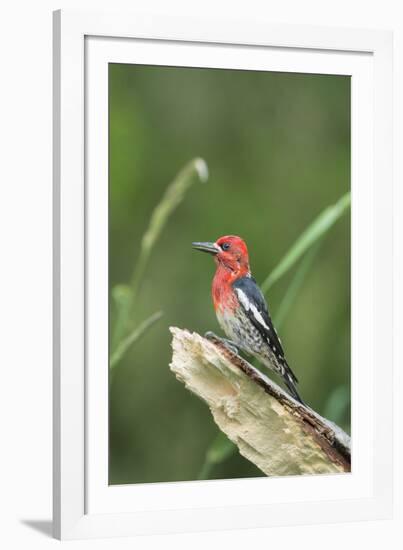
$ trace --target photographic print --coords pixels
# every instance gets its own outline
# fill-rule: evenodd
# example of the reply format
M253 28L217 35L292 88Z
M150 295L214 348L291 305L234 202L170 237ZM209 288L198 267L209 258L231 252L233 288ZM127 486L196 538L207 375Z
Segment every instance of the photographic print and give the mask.
M127 484L350 472L350 394L350 107L351 85L349 76L121 64L109 63L109 484Z

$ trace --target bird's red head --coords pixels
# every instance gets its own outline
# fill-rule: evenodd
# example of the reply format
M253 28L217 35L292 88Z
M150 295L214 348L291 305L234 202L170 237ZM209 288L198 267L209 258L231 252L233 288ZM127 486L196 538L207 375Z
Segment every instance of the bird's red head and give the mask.
M196 242L192 243L194 248L214 255L215 262L219 270L221 268L230 272L232 280L245 276L250 273L248 252L246 244L243 239L237 236L228 235L218 238L215 243L205 242Z

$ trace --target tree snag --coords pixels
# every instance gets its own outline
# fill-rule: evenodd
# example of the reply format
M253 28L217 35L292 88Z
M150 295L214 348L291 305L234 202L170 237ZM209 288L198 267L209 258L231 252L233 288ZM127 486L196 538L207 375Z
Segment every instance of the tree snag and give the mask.
M240 453L268 476L337 473L350 472L350 438L343 430L308 407L301 404L245 360L228 349L219 339L208 338L171 326L173 355L170 367L172 371L185 387L207 403L217 425L238 448Z

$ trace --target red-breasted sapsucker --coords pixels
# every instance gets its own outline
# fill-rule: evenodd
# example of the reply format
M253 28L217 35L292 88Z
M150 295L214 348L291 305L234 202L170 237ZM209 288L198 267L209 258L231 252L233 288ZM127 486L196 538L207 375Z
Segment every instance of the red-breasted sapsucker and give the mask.
M301 403L303 402L296 389L297 379L286 361L281 342L273 325L265 299L255 280L251 275L247 246L239 236L223 236L214 243L210 242L192 242L194 248L214 255L216 270L212 285L212 296L218 322L228 338L227 343L255 357L264 365L281 375L292 396Z

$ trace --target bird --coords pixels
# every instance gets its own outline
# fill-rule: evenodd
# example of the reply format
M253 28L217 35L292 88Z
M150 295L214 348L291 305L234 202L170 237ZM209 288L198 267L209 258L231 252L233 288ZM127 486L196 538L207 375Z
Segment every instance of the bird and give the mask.
M241 237L234 235L227 235L219 238L214 242L192 242L193 249L208 253L214 256L216 267L211 289L213 304L218 322L227 337L221 340L231 349L237 353L239 349L254 357L261 363L281 376L292 397L305 406L296 388L298 380L286 360L282 344L270 316L269 309L264 296L256 281L252 276L250 268L248 249L246 243Z

